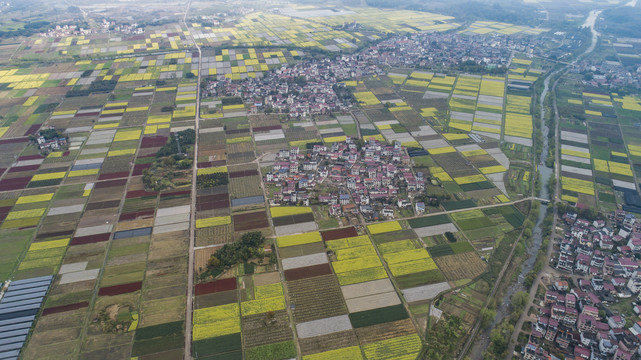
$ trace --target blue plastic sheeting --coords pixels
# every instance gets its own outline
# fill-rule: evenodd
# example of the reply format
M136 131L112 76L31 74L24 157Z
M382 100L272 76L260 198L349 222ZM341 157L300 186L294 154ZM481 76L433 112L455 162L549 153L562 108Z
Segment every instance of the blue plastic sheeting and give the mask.
M9 360L18 359L19 353L20 355L20 351L19 349L17 350L13 350L0 353L0 359L5 360Z
M19 301L26 300L34 298L41 298L45 295L44 294L34 293L30 293L26 294L18 295L8 297L6 296L3 298L1 304L6 304Z
M0 302L0 360L11 359L17 359L29 333L30 329L46 295L53 279L53 276L44 276L34 278L14 281L9 284L9 287L4 297Z
M71 171L81 170L100 169L102 165L102 163L97 163L93 164L88 164L76 165L72 166Z
M0 339L0 351L19 349L21 348L27 336L25 334L24 336L14 337L12 338Z
M12 331L26 328L28 330L31 326L32 322L20 322L22 323L17 323L15 324L2 326L1 330L0 328L0 334L1 332L2 331Z
M38 287L30 288L26 288L18 290L12 291L10 287L6 294L6 295L11 296L16 296L29 294L40 293L46 293L48 289L48 286L40 286ZM4 301L0 302L3 303Z
M35 316L25 316L27 317L15 318L14 318L10 320L4 320L0 321L0 327L8 326L8 325L20 323L27 323L33 321L35 318Z
M0 339L14 337L26 335L28 335L30 328L23 328L21 329L11 331L1 332L0 333Z
M146 228L141 228L137 229L115 232L114 235L113 239L119 239L136 237L141 236L151 235L152 231L152 227L144 227Z
M35 304L41 304L44 297L43 296L35 298L27 299L19 301L7 303L5 304L4 302L0 304L0 311L5 309L9 309L28 305Z
M36 282L30 283L14 285L12 281L9 291L11 292L24 289L38 287L43 286L47 286L51 283L51 279L46 279L48 280L43 280Z
M19 280L12 281L10 285L10 289L13 287L18 287L19 285L26 284L30 284L43 281L46 280L52 281L53 277L54 276L48 275L47 276L43 276L34 278Z
M426 150L422 149L410 149L412 150L408 150L408 155L411 157L423 156L428 155L428 152Z
M257 196L248 197L233 199L232 202L232 207L242 206L256 204L260 203L264 203L264 197L261 195Z

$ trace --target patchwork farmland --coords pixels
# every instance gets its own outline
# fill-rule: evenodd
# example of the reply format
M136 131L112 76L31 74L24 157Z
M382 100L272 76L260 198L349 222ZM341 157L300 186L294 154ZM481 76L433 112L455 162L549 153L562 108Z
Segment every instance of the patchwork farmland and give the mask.
M641 111L639 99L634 96L621 96L616 93L605 93L578 85L576 76L569 75L564 78L559 91L559 107L563 121L560 126L561 186L563 200L576 204L584 204L612 210L619 208L633 211L640 205L635 180L639 175L638 169L639 153L638 129L633 125L634 119ZM584 118L585 122L579 123L574 121L577 117Z
M0 305L11 304L21 290L29 293L25 310L7 306L21 324L9 350L23 358L50 359L87 358L171 359L188 357L207 359L358 359L417 358L426 348L430 330L439 319L460 316L466 332L474 325L494 283L489 275L517 240L530 204L536 170L531 164L534 130L531 86L551 64L516 53L504 75L447 74L399 67L384 70L364 61L356 71L347 67L366 47L394 34L440 33L456 29L463 34L538 34L544 30L501 23L477 22L464 29L450 16L424 12L353 7L332 11L318 7L293 5L280 11L251 11L215 27L203 18L180 25L152 26L138 35L117 37L104 34L26 38L14 57L22 65L0 69L0 265L0 281L10 280ZM579 96L592 122L584 129L569 125L563 128L564 200L622 203L614 192L634 184L641 144L607 122L609 110L594 110L609 101L622 118L632 118L640 106L637 97L597 94L586 90ZM276 85L265 95L254 97L242 92L240 83L250 87L274 74L292 77L287 85L310 86L300 94L318 94L310 108L299 104L301 116L267 105L268 98L294 92ZM324 88L294 71L324 67L332 71L332 80L323 77ZM366 143L373 153L363 157L363 169L354 173L349 154ZM355 185L350 197L345 190L356 175L378 188L371 192ZM321 95L327 90L341 94L332 110ZM237 88L221 95L209 86L216 81ZM390 148L386 167L372 161ZM596 188L587 186L588 166L598 184ZM48 59L37 67L27 61ZM308 178L306 166L319 174ZM358 29L342 25L357 21ZM186 280L192 271L193 289ZM292 161L282 161L283 150Z
M180 52L103 61L80 61L66 65L64 74L55 68L31 69L37 76L7 71L0 80L9 86L4 103L13 105L15 98L24 100L14 107L15 119L4 123L0 146L7 155L0 180L3 251L2 278L19 281L49 276L51 280L23 355L38 358L164 357L182 357L186 330L192 333L192 356L238 358L326 358L332 356L379 358L382 354L415 358L423 347L430 304L439 294L474 281L487 269L479 254L491 255L482 232L501 224L483 212L469 219L456 215L348 226L350 219L328 217L326 207L314 202L308 206L279 206L271 202L272 190L263 183L262 169L272 164L261 156L288 146L306 148L308 143L338 143L359 132L389 143L397 141L411 149L416 168L433 175L430 187L456 195L426 211L433 212L508 202L511 195L501 180L510 163L495 142L477 146L467 135L451 132L440 134L411 105L398 102L385 116L376 79L356 83L354 91L366 117L357 123L350 115L304 123L250 114L238 98L206 98L196 110L197 84L185 75L196 72L195 63L214 64L207 75L242 80L261 68L265 53L249 49L200 59L196 53ZM225 246L256 232L267 238L259 254L211 277L211 258ZM195 288L193 320L188 329L185 322L191 198L195 197L195 272L199 280ZM47 129L66 139L61 149L40 150L27 135L45 134ZM57 77L56 83L33 91L20 88L45 84L32 79ZM231 55L245 63L213 71ZM198 153L194 153L194 116L199 112ZM456 233L458 241L450 245L441 239L446 232ZM411 76L427 83L435 78L418 73ZM184 169L197 167L194 180ZM462 79L455 91L468 91ZM468 170L452 166L470 162ZM196 182L196 194L191 193L192 180ZM403 216L415 217L414 208ZM406 86L424 86L417 81ZM461 271L461 264L473 265Z

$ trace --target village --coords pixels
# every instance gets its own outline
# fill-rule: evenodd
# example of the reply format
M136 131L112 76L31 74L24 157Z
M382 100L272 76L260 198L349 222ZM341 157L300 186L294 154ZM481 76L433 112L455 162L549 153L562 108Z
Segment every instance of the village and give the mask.
M523 350L524 359L546 359L572 356L576 359L604 359L627 360L641 356L641 300L639 296L641 289L641 276L639 256L641 249L641 224L633 214L616 209L607 220L589 220L579 217L576 213L568 212L563 215L564 227L563 237L558 245L558 253L551 260L553 266L562 273L559 280L549 284L534 303L537 310L533 310L531 330L527 345Z
M342 81L350 79L361 79L369 75L384 75L387 68L396 66L447 71L459 65L473 64L489 69L504 69L508 66L512 51L519 51L531 54L538 43L534 38L528 37L515 38L499 35L487 38L455 33L454 34L430 33L407 36L396 36L365 48L354 54L341 54L333 58L307 59L294 65L286 64L263 75L237 82L221 73L205 85L204 93L205 97L240 96L250 107L252 113L263 111L267 112L286 113L291 118L308 117L315 114L323 114L348 111L356 103ZM304 52L298 51L300 57Z
M345 142L336 142L329 146L314 144L312 150L306 153L296 147L278 152L278 156L271 169L264 177L265 184L280 188L273 195L272 204L309 206L311 202L327 205L330 216L340 216L344 214L359 214L368 220L375 220L398 217L400 211L407 211L413 215L412 208L418 214L425 212L425 203L420 201L413 204L411 200L417 192L424 190L426 181L421 172L414 173L405 149L397 142L393 145L386 145L375 139L371 139L360 146L355 139L348 137Z

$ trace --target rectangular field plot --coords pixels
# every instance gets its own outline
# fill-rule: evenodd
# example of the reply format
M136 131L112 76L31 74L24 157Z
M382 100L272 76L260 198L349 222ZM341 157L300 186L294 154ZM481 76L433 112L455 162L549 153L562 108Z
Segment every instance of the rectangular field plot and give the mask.
M347 310L344 304L340 287L333 275L326 275L313 278L294 281L287 281L286 285L288 289L289 302L295 305L293 310L294 320L298 323L347 314Z

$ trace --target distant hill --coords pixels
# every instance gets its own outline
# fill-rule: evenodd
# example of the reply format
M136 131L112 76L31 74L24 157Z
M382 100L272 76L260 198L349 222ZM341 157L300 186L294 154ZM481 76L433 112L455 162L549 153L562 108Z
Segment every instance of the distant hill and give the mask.
M638 22L641 18L641 7L638 2L636 7L631 7L627 6L614 8L606 10L601 14L604 20L601 24L600 28L607 33L619 37L634 37L641 38L641 27Z

